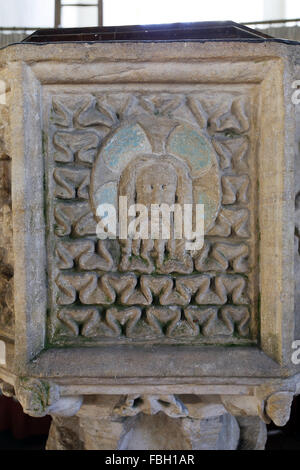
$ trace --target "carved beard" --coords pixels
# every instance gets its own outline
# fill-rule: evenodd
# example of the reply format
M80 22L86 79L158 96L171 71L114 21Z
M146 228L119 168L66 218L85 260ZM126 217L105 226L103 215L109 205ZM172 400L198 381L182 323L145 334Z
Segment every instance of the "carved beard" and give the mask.
M174 215L171 211L170 224L170 239L151 239L151 215L150 208L151 204L159 204L164 203L170 205L181 204L182 208L184 203L192 203L192 182L186 167L179 162L174 163L171 156L156 157L144 155L132 162L124 171L119 182L119 195L128 197L128 207L132 204L142 204L148 208L148 239L126 240L119 240L121 247L121 259L119 267L121 271L132 270L151 273L156 269L158 273L169 273L173 272L190 273L193 269L192 259L185 251L185 239L174 239Z
M140 256L144 259L149 257L150 253L156 261L157 267L162 266L165 258L166 257L176 258L176 242L174 238L174 223L173 214L171 214L170 221L170 239L151 239L151 214L149 209L148 228L149 240L142 239L132 240L131 251L134 256ZM161 224L160 226L160 234L161 232Z
M170 163L153 162L141 169L136 178L136 195L135 200L137 204L143 204L148 209L148 232L149 240L151 239L151 218L152 220L151 207L152 204L166 204L170 206L174 204L176 200L177 182L178 182L176 173ZM172 256L176 255L174 251L175 247L172 239L174 235L174 227L173 214L171 213L169 218L170 232L170 239L162 239L162 226L163 220L160 213L159 230L159 239L152 240L152 243L144 243L148 240L134 240L132 246L133 255L140 256L142 244L142 254L148 255L145 250L152 250L152 255L156 262L156 266L162 266L166 253Z

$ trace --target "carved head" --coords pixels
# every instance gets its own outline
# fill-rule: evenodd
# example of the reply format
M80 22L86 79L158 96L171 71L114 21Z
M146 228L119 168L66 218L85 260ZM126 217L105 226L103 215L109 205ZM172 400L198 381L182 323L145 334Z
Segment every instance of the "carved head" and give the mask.
M121 176L119 186L119 196L127 196L129 205L136 203L143 204L148 207L152 204L158 204L165 203L170 205L176 203L182 204L187 203L192 203L192 181L187 166L183 162L168 155L141 155L136 158L126 167Z
M169 162L162 162L158 161L149 164L142 167L137 170L136 179L136 202L144 205L148 207L152 204L158 204L165 203L170 205L176 203L177 175L175 169Z

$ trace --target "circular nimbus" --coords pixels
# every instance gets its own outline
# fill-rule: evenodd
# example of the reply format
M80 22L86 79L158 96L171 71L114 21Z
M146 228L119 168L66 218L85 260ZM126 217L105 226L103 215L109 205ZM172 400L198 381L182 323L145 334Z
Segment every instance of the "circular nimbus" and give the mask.
M191 190L183 191L180 203L190 203L192 193L192 203L197 204L204 204L204 229L206 234L213 225L220 209L221 196L220 175L216 153L208 137L199 129L188 124L158 117L152 119L140 117L126 122L113 131L104 141L97 156L92 173L90 191L92 206L95 214L99 204L108 203L118 208L119 184L124 185L124 174L129 185L134 184L137 168L144 166L150 168L157 173L158 180L162 174L169 174L165 166L173 167L179 182L181 173L188 174Z

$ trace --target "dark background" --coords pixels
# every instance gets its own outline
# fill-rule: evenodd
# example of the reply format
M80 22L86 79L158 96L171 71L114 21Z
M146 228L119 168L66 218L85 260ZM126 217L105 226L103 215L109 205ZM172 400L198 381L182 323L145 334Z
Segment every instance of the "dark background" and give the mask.
M8 398L0 394L0 450L44 450L51 422L51 417L47 416L43 418L33 418L23 413L21 405L13 398ZM289 422L283 427L278 427L273 424L268 425L268 438L266 448L268 450L300 450L300 396L294 398Z

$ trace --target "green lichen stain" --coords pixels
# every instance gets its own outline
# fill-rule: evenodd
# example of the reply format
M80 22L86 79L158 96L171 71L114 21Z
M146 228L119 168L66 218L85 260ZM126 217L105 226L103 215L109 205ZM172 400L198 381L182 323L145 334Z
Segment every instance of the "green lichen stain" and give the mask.
M187 126L179 126L173 133L170 139L168 148L170 152L183 158L188 160L190 162L193 171L198 171L203 169L211 164L212 149L208 140L197 131Z
M103 157L108 167L114 171L120 170L118 169L128 162L128 158L130 154L140 152L151 152L151 148L143 129L136 123L118 130L105 147L103 151Z

